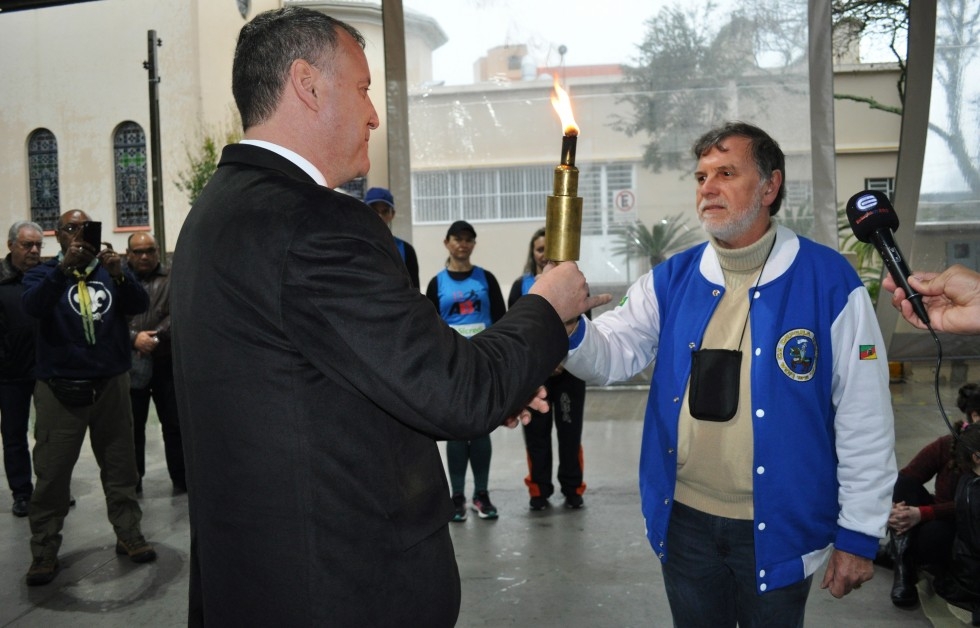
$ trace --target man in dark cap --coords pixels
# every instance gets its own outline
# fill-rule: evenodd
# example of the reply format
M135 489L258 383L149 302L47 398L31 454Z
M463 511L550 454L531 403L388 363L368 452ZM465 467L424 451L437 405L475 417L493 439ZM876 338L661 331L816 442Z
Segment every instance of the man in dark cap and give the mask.
M373 187L368 190L363 201L374 209L390 229L394 220L396 212L393 196L388 189L380 187ZM416 288L420 288L418 260L414 247L406 241L394 236L396 247L408 270L412 285Z
M506 307L498 281L493 274L483 268L472 264L471 256L476 245L476 231L470 223L459 219L449 226L444 244L449 255L445 267L427 285L426 295L433 303L442 319L464 337L471 338L484 331L503 317ZM464 522L467 516L465 489L465 478L468 465L472 470L474 487L471 507L481 519L497 519L498 511L489 498L488 486L492 449L490 434L474 438L449 440L446 445L447 463L454 506L453 522Z

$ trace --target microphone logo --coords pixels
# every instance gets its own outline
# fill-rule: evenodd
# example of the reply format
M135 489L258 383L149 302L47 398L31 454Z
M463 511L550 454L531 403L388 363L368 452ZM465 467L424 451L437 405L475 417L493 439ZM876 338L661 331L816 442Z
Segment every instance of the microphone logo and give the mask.
M903 262L902 255L900 251L897 246L888 246L887 249L891 252L895 262L899 264Z
M878 202L875 196L870 194L859 197L855 202L855 208L863 212L869 211L877 206Z

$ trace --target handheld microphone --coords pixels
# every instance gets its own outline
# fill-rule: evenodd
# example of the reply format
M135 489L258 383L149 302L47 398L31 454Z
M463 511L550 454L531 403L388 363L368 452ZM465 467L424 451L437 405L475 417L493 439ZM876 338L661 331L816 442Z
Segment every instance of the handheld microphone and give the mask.
M887 197L879 191L867 190L856 194L849 199L846 206L846 214L854 235L862 242L873 244L879 253L897 286L902 288L919 319L928 326L930 323L928 315L922 303L922 295L911 288L907 280L911 273L892 234L899 228L899 220L895 211Z

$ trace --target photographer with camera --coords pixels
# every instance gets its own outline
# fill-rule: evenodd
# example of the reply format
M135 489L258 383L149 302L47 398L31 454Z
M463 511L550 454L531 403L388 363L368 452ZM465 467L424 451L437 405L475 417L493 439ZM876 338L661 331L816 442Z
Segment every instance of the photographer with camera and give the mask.
M56 235L62 251L54 258L35 267L24 275L24 312L38 319L35 403L36 415L34 458L36 484L29 508L32 563L25 580L31 586L51 583L59 568L58 556L64 519L69 509L71 476L87 431L100 469L109 519L117 536L116 553L128 555L135 563L155 560L155 551L143 538L140 526L142 513L136 499L137 474L133 444L132 415L129 397L130 343L126 316L142 313L148 306L147 293L109 245L101 251L101 223L91 221L82 210L70 210L60 217Z

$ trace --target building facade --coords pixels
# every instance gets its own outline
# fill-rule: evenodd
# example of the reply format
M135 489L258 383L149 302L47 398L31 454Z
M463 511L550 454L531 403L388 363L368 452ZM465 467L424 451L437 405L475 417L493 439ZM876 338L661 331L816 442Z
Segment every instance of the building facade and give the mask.
M0 15L0 71L5 87L0 93L0 188L5 191L0 216L8 225L19 219L36 219L48 228L59 213L78 207L104 223L105 238L121 251L133 230L162 231L171 251L190 203L177 182L206 135L219 137L236 124L229 78L236 35L243 24L257 13L284 4L278 0L167 0L101 0L81 4ZM530 233L544 224L545 197L552 192L552 172L559 158L561 129L548 101L556 68L532 67L523 46L501 46L473 63L488 81L455 87L433 85L431 55L447 40L437 18L405 9L404 62L407 75L412 182L411 198L397 198L396 233L415 243L423 282L443 267L445 229L456 217L472 221L480 234L475 262L493 271L505 285L521 273ZM582 264L594 284L627 283L646 270L645 262L614 255L625 223L636 220L649 224L680 212L690 217L690 229L696 229L691 173L676 169L650 170L642 165L645 138L616 130L610 120L631 114L622 99L625 82L618 65L561 68L582 129L577 150L585 212ZM835 101L838 202L863 188L893 186L901 118L852 101ZM389 187L388 109L381 2L342 1L285 3L316 8L356 25L367 39L366 52L376 87L371 93L383 125L370 142L371 173L352 190L378 185ZM158 55L163 224L154 224L147 61L150 30L159 38ZM895 103L896 66L856 64L837 68L835 90ZM790 97L768 88L766 111L745 97L734 113L743 118L756 119L779 139L782 121L778 107ZM796 173L805 171L810 145L787 141L790 201L812 194L808 180L795 181ZM45 254L53 254L56 244L49 232ZM671 150L687 151L686 140Z

